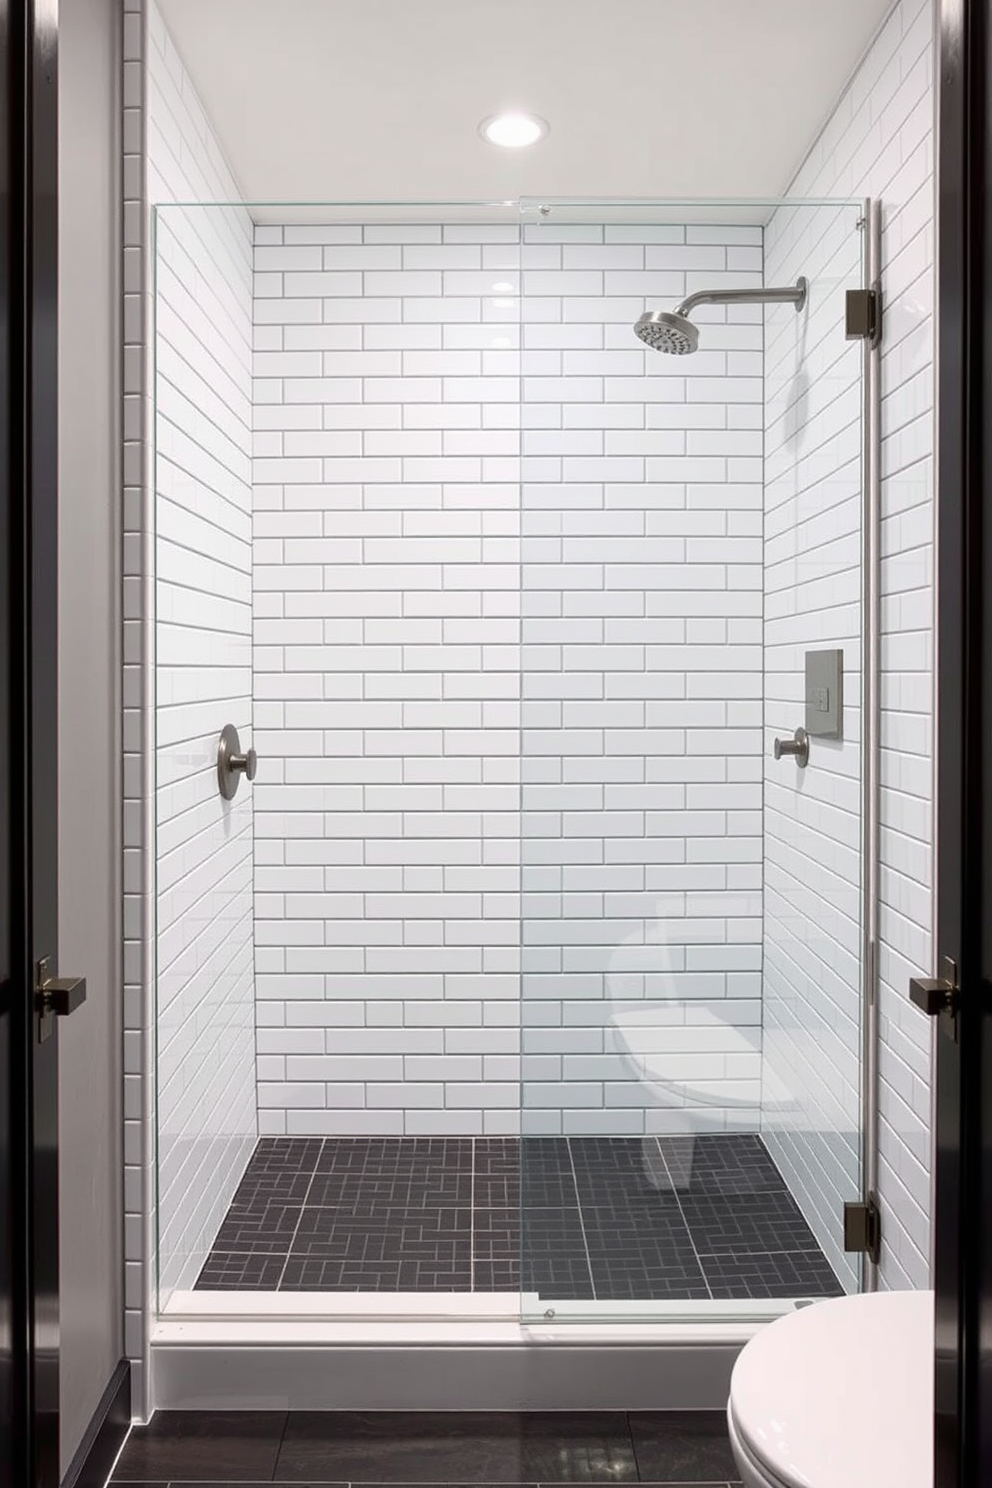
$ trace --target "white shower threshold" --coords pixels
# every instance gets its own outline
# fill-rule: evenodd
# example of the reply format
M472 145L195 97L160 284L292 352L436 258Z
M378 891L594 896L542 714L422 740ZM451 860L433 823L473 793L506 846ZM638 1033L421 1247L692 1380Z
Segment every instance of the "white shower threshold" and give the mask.
M793 1309L793 1302L692 1303L658 1303L657 1319L646 1320L643 1303L609 1303L603 1322L594 1321L589 1304L558 1304L551 1319L543 1319L541 1302L514 1294L362 1294L226 1292L177 1292L151 1330L151 1397L157 1409L446 1410L720 1409L726 1404L731 1370L741 1348L764 1324Z

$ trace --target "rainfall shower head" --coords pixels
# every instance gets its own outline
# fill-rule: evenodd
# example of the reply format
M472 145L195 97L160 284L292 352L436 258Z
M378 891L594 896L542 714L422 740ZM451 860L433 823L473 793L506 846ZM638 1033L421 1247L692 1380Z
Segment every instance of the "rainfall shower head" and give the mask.
M641 315L634 326L635 335L653 349L670 354L683 355L696 352L699 341L699 330L687 316L699 304L753 304L792 303L798 313L805 306L808 290L807 280L801 276L794 286L732 290L705 290L694 293L680 303L674 312L648 311Z
M635 333L645 344L655 350L678 355L689 354L697 350L699 338L698 328L686 317L677 313L657 311L642 314L634 326Z

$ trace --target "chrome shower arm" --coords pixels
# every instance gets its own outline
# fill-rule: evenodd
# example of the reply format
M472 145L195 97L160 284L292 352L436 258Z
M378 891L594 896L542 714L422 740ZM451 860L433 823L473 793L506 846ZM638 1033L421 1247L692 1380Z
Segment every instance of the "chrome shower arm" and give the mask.
M697 292L684 299L674 312L679 316L688 316L695 307L704 304L751 304L792 303L799 312L804 307L809 286L805 277L800 277L795 286L754 289L706 290Z

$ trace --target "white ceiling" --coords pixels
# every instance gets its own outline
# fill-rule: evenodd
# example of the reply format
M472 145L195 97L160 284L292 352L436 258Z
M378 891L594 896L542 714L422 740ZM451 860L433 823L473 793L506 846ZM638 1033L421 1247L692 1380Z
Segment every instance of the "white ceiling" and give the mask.
M769 197L780 196L889 8L892 0L159 0L168 24L249 202L397 201L514 198L518 196ZM550 122L550 137L528 151L501 151L478 138L479 120L509 107L538 113Z

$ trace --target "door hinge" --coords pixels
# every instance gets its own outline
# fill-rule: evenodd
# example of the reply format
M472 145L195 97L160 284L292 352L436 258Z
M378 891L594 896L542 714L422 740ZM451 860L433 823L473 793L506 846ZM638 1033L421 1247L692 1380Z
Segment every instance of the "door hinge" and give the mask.
M52 963L50 957L44 957L36 965L35 1005L38 1016L38 1042L44 1042L50 1037L53 1030L55 1017L71 1015L86 999L87 991L85 978L53 978L49 975Z
M878 1265L881 1243L881 1214L875 1194L869 1194L865 1200L845 1203L843 1214L843 1227L844 1251L866 1254L873 1265Z
M880 287L877 284L867 289L847 290L846 303L845 326L847 339L867 339L873 348L878 346L881 340L882 322L882 299Z
M941 1029L956 1041L958 1034L959 985L957 964L952 958L944 957L941 962L941 976L937 978L913 978L910 982L909 995L912 1002L930 1017L939 1017Z

